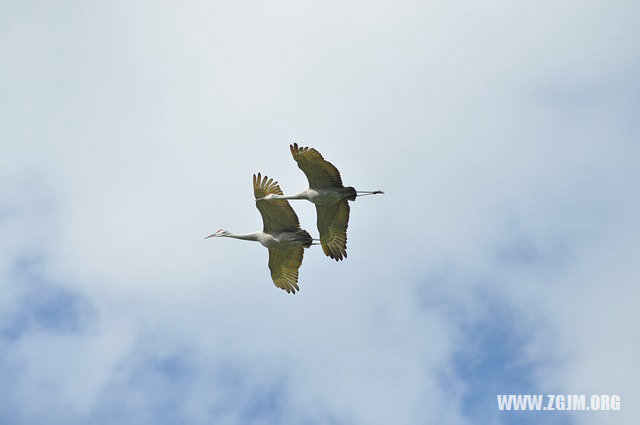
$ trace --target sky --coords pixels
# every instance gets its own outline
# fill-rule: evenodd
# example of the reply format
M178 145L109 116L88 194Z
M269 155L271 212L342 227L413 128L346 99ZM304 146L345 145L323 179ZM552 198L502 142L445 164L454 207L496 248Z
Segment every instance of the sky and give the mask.
M123 1L44 1L0 2L0 252L0 424L400 424L640 424L639 398L640 318L636 304L639 297L640 159L640 5L634 1L335 1L317 2ZM336 264L315 247L306 251L300 274L300 292L291 296L271 284L266 250L255 242L202 238L222 228L241 234L263 227L253 201L251 176L258 171L278 180L285 194L305 189L307 181L290 156L289 143L314 147L340 169L344 183L360 190L385 190L384 196L363 197L352 203L347 260ZM604 412L498 411L496 394L618 394L622 410ZM314 205L292 200L303 227L316 237Z

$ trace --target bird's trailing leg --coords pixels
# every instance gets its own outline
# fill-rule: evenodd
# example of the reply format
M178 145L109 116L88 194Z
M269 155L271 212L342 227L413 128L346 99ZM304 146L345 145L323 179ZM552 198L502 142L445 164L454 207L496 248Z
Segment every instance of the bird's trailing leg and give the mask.
M364 196L378 194L384 194L384 192L380 190L375 190L377 191L356 191L356 196Z

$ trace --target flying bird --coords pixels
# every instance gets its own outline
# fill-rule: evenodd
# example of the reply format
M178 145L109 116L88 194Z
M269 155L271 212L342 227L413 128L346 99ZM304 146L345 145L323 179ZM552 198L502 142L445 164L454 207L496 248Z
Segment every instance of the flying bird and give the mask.
M309 233L301 228L296 214L286 199L281 199L270 202L256 202L256 206L260 212L263 220L263 230L246 234L234 234L224 229L204 238L219 237L226 237L260 242L264 247L268 248L269 256L268 266L271 272L271 276L275 286L284 290L288 293L294 293L299 290L298 281L298 274L303 258L304 248L308 248L313 244L313 240ZM271 195L283 195L277 182L259 173L253 176L254 195L256 200Z
M384 193L380 190L374 191L358 191L352 187L344 187L339 171L334 165L327 161L323 157L317 150L307 147L300 147L295 142L290 148L291 153L298 166L305 174L309 183L309 188L290 196L275 193L265 196L257 201L270 200L284 200L305 199L315 204L317 212L317 226L320 236L320 241L324 254L337 261L347 258L346 246L347 242L347 231L350 209L347 201L355 201L356 197Z

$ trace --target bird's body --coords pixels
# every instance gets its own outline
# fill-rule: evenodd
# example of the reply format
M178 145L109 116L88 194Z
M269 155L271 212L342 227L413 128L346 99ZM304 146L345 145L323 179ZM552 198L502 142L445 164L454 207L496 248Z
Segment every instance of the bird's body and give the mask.
M263 230L245 234L234 234L222 229L207 237L227 237L244 240L257 241L269 250L269 267L272 279L275 285L289 293L294 293L299 290L298 281L298 271L303 259L304 248L308 248L312 245L313 240L308 232L301 228L297 216L287 201L282 199L270 203L256 202L257 207L263 219ZM253 176L254 195L257 200L271 194L282 194L278 184L264 175L263 179L259 173Z
M323 252L329 257L339 261L347 257L346 247L347 239L346 233L348 225L350 209L347 201L355 201L356 197L384 193L380 191L357 191L352 187L344 187L340 174L336 167L324 159L318 151L312 148L300 147L295 142L290 148L291 153L298 166L305 174L309 183L309 188L290 196L272 193L257 201L268 200L275 202L282 200L291 200L302 199L307 200L315 204L317 212L317 225Z
M308 232L302 230L298 232L277 232L271 233L259 232L258 239L261 244L267 248L282 249L289 249L300 246L307 248L311 246L312 240Z

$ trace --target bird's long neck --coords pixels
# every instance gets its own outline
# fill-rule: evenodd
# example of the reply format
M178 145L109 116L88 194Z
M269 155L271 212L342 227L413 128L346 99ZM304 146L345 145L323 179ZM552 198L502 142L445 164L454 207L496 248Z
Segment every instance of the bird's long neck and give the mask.
M224 236L226 237L244 240L255 241L259 241L258 236L260 232L252 232L254 233L238 234L233 234L231 233Z
M297 200L307 199L308 195L307 190L302 191L292 195L275 195L275 199Z

